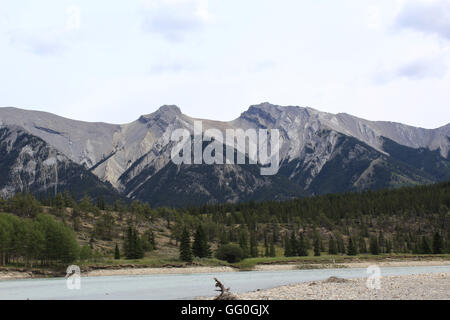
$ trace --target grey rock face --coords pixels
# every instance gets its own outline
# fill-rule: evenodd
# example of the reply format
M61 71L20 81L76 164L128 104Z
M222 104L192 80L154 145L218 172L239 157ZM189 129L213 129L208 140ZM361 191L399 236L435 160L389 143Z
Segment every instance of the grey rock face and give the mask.
M71 120L44 112L30 111L13 108L0 108L0 125L17 126L29 133L42 139L63 156L89 170L101 180L109 183L115 188L131 197L137 192L143 195L142 186L147 184L157 173L168 165L173 144L170 139L173 130L184 128L192 132L195 119L183 114L177 106L164 106L155 112L141 117L132 123L122 124L93 123ZM370 171L383 161L377 158L390 155L383 149L384 137L406 147L438 150L443 157L448 159L450 147L450 124L436 129L426 129L413 127L397 123L369 121L346 114L332 114L318 111L314 109L291 106L284 107L264 103L259 105L252 106L237 119L229 122L203 120L203 129L216 128L223 132L227 129L242 129L257 128L280 129L281 143L280 157L283 174L306 190L338 153L337 145L343 136L354 138L377 152L378 156L371 156L366 170ZM368 151L363 155L355 148L346 155L350 157L367 157ZM367 178L367 171L364 176L351 183L364 185ZM233 195L234 199L239 196Z
M109 185L102 182L94 175L88 171L82 166L72 161L65 155L51 146L43 140L27 132L23 129L17 126L0 126L0 197L9 197L18 192L29 192L37 194L49 194L53 195L59 192L66 190L73 194L76 198L82 197L85 192L95 195L101 195L105 198L112 199L120 197L118 193Z

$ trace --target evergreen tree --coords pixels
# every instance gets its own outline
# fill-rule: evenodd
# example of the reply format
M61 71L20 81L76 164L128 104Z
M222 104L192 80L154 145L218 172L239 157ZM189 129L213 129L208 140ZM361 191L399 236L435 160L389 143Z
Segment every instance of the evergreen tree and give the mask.
M130 226L129 226L127 230L126 236L124 242L124 246L123 248L126 259L140 259L144 257L144 250L143 246L142 241L139 236L136 229Z
M298 255L301 256L308 256L308 252L307 241L306 241L303 233L300 233L298 244Z
M270 256L269 247L268 237L266 232L264 232L264 241L265 253L265 257L269 257Z
M248 233L246 229L244 228L243 227L240 231L239 236L239 244L242 250L242 256L244 259L249 257L249 248L248 241L249 243L248 237Z
M115 249L114 258L115 260L119 260L120 258L120 252L117 242L115 245Z
M269 251L269 256L271 257L275 257L276 255L275 245L273 239L271 242L270 240Z
M328 248L328 253L331 255L337 255L338 251L337 245L336 242L333 237L330 236Z
M386 251L386 241L384 237L383 231L380 230L379 233L378 242L379 240L379 249L380 253L385 253Z
M386 240L386 253L390 254L391 252L392 254L392 244L391 240L387 239Z
M157 245L154 233L152 230L149 230L149 241L151 245L153 248L153 250L157 250Z
M369 248L371 254L374 255L378 255L380 254L379 245L378 239L374 236L375 237L371 237L369 245L370 245Z
M291 233L290 242L290 250L291 256L298 256L299 244L294 231Z
M436 232L433 238L433 254L442 254L443 252L444 247L443 240L442 236L437 232Z
M199 225L194 236L194 242L192 248L193 255L200 258L206 258L211 256L211 252L206 233L205 233L203 228L202 225Z
M98 198L97 196L97 204L96 204L98 209L101 210L105 210L105 202L103 196L99 196Z
M352 237L350 236L348 240L347 254L350 256L356 256L357 254L357 250L356 245Z
M362 235L359 240L359 252L362 254L368 253L365 239Z
M346 253L346 249L343 237L339 234L336 237L337 241L337 245L338 251L339 253L344 254Z
M250 256L253 257L257 257L259 256L258 247L258 242L256 237L256 233L254 232L252 232L250 236Z
M290 239L286 236L284 238L284 253L285 257L292 257L294 255L291 247L291 243Z
M183 261L188 262L192 262L193 259L192 254L191 243L190 236L188 231L185 227L184 229L181 236L180 245L180 259Z
M424 236L422 237L421 248L421 253L424 254L431 254L432 252L432 251L430 247L429 243L426 237Z
M320 239L318 235L317 235L314 240L314 256L320 256L321 254L321 248Z

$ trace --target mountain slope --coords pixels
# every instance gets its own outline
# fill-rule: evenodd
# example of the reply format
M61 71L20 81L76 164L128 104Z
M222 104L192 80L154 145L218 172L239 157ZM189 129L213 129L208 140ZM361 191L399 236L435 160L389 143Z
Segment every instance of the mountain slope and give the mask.
M90 174L97 177L106 186L112 185L116 191L128 197L159 204L165 198L170 206L174 202L164 193L172 194L181 203L194 199L204 202L242 201L250 199L283 198L301 194L315 194L428 183L449 179L450 124L436 129L421 129L397 123L369 121L346 114L332 114L318 111L314 109L290 106L284 107L264 103L251 107L238 118L229 122L202 120L203 129L216 128L223 132L228 129L278 129L280 133L280 170L278 176L266 178L259 176L257 166L176 166L170 161L170 154L174 144L170 139L172 132L181 128L193 133L194 122L198 120L185 115L175 106L165 106L130 123L121 125L75 121L47 113L10 108L0 108L0 126L20 126L24 132L39 138L67 161L71 161ZM11 182L14 190L22 188L23 177L18 176L17 181ZM52 173L43 167L50 180L55 178ZM185 194L188 185L194 190Z
M147 166L143 171L127 184L126 194L132 198L148 202L153 205L180 206L201 205L207 203L212 204L230 202L251 201L249 200L261 201L267 199L282 200L307 195L299 186L282 175L264 176L260 175L260 166L247 164L241 165L206 165L184 164L178 165L170 162L157 172L152 165ZM211 143L203 143L203 151ZM237 150L234 150L234 157L237 158ZM225 146L223 146L222 154L225 154Z
M66 189L73 194L76 199L80 198L86 193L94 197L101 196L109 202L121 196L108 184L103 183L94 175L88 171L82 166L75 163L41 139L28 133L19 127L7 126L9 127L0 127L0 175L2 178L0 181L0 196L7 197L19 192L30 192L36 194L45 194L49 193L53 195L57 192L62 192Z

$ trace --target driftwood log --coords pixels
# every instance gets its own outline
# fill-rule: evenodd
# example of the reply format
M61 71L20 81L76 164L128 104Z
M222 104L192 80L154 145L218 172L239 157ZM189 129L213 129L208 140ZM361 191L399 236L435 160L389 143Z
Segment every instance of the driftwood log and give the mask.
M236 297L230 292L230 288L225 288L225 286L216 278L214 278L215 282L216 282L215 287L217 288L219 288L215 290L221 293L214 299L216 300L236 300Z

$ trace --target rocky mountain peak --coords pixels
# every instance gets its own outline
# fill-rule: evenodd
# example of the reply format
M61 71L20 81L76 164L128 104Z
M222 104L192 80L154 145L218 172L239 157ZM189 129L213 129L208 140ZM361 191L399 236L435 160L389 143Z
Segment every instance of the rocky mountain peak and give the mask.
M183 115L179 107L175 105L164 105L154 112L150 114L144 115L139 118L139 122L140 121L145 123L154 120L159 120L161 119L170 122L174 121L175 119L180 117L183 116Z
M177 114L181 114L181 111L179 107L175 105L163 105L155 112L160 113L164 113Z

